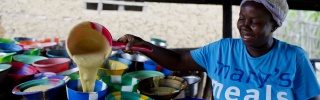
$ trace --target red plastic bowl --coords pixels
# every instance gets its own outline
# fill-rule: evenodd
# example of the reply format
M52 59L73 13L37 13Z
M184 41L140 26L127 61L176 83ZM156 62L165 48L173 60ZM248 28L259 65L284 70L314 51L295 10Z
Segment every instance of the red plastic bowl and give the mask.
M40 60L33 63L32 65L36 67L36 69L37 69L41 72L51 72L58 73L68 70L69 64L70 61L72 61L68 58L50 58L48 59Z
M38 72L36 68L35 67L28 64L27 64L20 62L11 62L6 64L11 64L12 66L9 70L7 74L8 76L9 77L13 79L14 83L15 84L19 84L30 80L33 79L34 75Z

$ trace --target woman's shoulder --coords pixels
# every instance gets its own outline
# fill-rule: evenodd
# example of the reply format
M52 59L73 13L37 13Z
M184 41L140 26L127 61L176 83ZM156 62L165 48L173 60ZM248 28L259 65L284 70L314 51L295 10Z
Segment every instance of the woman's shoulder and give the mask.
M279 40L276 41L278 42L277 45L278 49L282 51L286 52L290 54L295 53L304 54L307 53L303 50L304 49L296 45L287 43L283 41Z

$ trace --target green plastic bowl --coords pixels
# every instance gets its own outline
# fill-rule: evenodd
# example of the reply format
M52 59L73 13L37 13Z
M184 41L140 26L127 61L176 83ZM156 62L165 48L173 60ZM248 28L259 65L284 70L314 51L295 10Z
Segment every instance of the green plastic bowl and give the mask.
M160 72L156 71L146 70L142 70L140 71L136 71L127 73L122 76L127 76L136 78L140 80L141 80L152 77L159 76L164 76L164 74Z
M103 77L113 75L119 75L119 76L123 75L128 68L129 67L125 64L121 62L113 60L107 60L104 65L103 67L99 68L96 78L99 80ZM107 68L110 67L111 66L112 66L116 67L112 70ZM106 67L107 65L108 67Z
M102 81L108 85L108 89L107 92L109 93L118 91L135 92L137 91L139 80L135 78L124 76L113 75L111 76L106 76L102 78Z
M80 78L79 74L78 74L72 73L74 74L72 74L65 75L70 77L70 80L78 80Z
M1 38L0 37L0 42L3 43L11 43L18 44L18 42L11 39Z
M39 56L41 51L41 49L37 48L35 48L33 49L28 50L22 53L25 55L34 55Z
M16 53L0 53L0 63L4 63L11 62L14 54Z
M149 97L144 95L131 92L123 92L117 91L119 92L113 92L109 94L105 97L105 100L153 100Z

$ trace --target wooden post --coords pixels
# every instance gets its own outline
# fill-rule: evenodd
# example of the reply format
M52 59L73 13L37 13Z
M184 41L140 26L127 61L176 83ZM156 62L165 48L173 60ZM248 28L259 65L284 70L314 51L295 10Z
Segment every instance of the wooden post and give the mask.
M232 38L232 0L222 0L223 6L223 38Z

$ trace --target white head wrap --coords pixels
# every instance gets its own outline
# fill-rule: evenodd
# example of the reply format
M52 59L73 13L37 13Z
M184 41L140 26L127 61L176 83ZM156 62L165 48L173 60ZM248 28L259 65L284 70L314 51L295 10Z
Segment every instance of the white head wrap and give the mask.
M242 1L240 5L241 7L243 3L247 1L253 1L258 3L262 3L271 13L273 18L277 23L279 27L281 26L283 21L284 21L286 16L287 16L287 13L289 8L286 0L242 0Z

